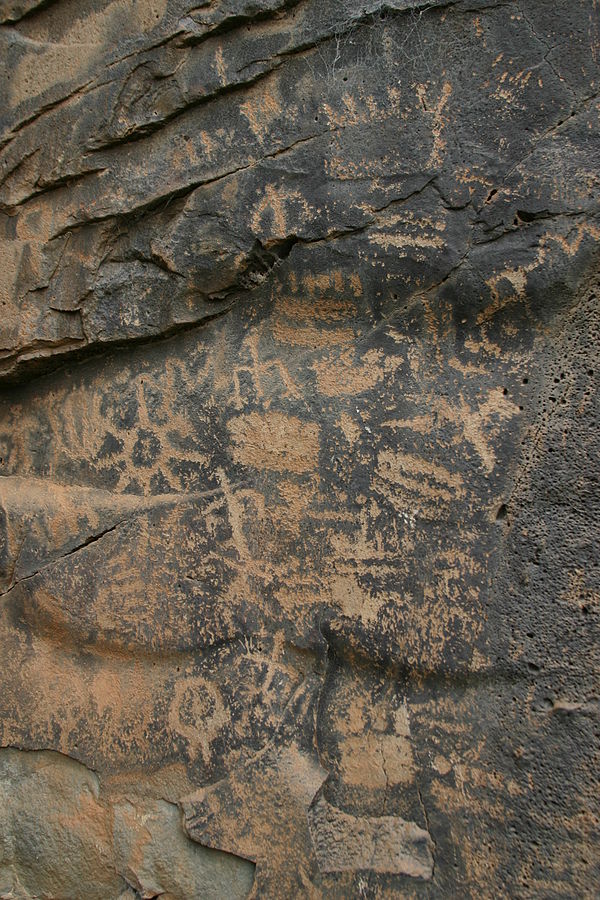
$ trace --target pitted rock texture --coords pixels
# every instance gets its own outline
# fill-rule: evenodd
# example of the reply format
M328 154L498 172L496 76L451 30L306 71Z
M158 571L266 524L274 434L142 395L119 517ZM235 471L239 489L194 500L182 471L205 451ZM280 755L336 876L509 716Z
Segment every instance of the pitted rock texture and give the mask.
M1 0L0 22L0 453L0 898L397 898L595 897L600 879L599 449L600 11L595 0L124 0Z

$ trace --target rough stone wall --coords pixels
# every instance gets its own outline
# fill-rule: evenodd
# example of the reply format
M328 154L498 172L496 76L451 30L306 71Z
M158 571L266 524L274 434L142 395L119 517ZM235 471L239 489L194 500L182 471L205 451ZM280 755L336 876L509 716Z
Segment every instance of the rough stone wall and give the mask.
M599 872L599 356L600 8L595 0L19 0L0 1L0 748L0 898L114 898L557 898L598 896Z

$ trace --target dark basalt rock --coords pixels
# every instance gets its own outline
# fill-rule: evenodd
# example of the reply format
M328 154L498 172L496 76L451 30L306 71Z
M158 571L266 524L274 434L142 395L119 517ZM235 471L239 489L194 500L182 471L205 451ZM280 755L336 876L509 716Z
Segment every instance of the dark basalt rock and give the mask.
M407 0L208 0L24 0L1 3L0 226L0 898L246 897L593 897L598 883L599 597L598 373L600 369L598 140L600 19L590 0L411 2Z

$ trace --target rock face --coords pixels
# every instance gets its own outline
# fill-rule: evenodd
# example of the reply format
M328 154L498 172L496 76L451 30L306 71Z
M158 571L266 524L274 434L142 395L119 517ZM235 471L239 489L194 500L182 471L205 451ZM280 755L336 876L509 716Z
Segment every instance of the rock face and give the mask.
M600 877L599 449L600 11L592 0L1 0L0 31L3 106L0 125L0 898L466 898L595 897Z

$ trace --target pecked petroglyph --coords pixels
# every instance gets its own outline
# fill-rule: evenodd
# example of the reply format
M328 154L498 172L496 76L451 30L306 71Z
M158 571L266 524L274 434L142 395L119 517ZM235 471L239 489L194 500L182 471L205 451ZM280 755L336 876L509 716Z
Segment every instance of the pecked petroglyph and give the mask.
M292 898L587 896L594 892L598 838L595 782L598 652L598 189L598 28L588 0L513 3L306 0L188 4L183 0L8 1L0 5L0 74L7 103L0 116L0 828L1 897L231 897Z

